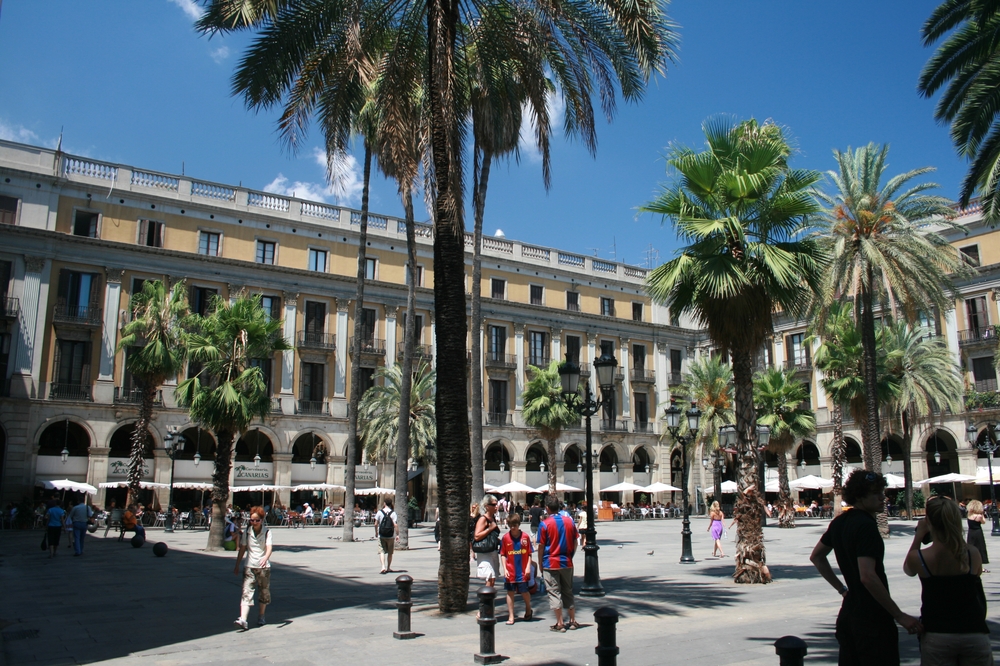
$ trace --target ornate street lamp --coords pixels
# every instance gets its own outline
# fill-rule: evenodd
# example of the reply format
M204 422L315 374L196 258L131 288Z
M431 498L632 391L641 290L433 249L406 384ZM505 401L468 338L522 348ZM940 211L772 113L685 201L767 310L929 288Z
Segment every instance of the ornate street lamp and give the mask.
M1000 442L997 438L997 423L988 422L984 430L986 437L982 443L978 443L978 437L975 425L970 423L967 429L967 437L970 444L979 450L987 454L990 487L992 528L991 535L995 537L1000 535L1000 513L997 508L992 467L992 460L995 452L1000 446Z
M601 395L601 400L596 399L591 392L589 380L585 382L583 396L578 395L580 369L567 352L566 359L559 369L563 395L569 407L585 418L585 433L586 448L585 467L586 471L585 488L587 523L585 531L586 543L584 547L585 559L585 575L581 595L587 597L600 597L606 595L600 580L598 546L596 538L594 507L592 430L591 417L598 413L603 406L611 404L613 387L614 371L618 363L614 356L606 352L594 360L594 369Z
M730 424L722 426L719 431L719 446L714 453L715 454L714 465L714 479L715 499L721 502L721 484L722 478L721 474L725 471L725 455L724 451L735 448L738 437L735 425Z
M695 402L691 402L691 409L685 413L687 424L686 434L681 426L681 411L676 404L676 400L672 398L670 405L665 411L665 416L667 427L672 439L681 446L682 456L682 491L683 513L682 548L681 563L695 563L692 552L690 522L690 511L688 491L688 475L687 448L696 438L700 423L701 413Z
M164 438L164 447L168 456L171 460L170 487L168 495L168 509L165 521L165 527L164 531L170 533L174 532L173 513L174 467L176 458L179 452L183 451L186 442L186 438L179 434L179 428L176 426L168 426L168 430L167 434ZM200 456L196 456L196 464L200 460Z
M64 446L61 452L61 461L64 465L67 461L69 456L68 443L69 424L69 420L67 418L65 421L64 442Z

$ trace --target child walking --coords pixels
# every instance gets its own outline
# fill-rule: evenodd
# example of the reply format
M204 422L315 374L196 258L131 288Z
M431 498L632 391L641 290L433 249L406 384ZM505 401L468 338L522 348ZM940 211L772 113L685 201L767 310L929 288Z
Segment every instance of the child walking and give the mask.
M502 537L500 554L502 559L506 575L504 584L509 614L506 624L511 625L515 624L514 602L515 594L521 594L525 604L524 620L531 620L532 614L529 586L532 548L531 539L528 535L520 530L521 519L519 514L511 513L507 520L509 531Z

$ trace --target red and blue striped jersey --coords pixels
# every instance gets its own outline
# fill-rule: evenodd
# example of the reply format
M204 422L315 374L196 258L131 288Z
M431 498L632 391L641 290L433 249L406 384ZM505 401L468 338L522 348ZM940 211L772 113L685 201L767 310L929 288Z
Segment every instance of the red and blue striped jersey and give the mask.
M538 547L542 555L542 569L561 569L573 567L572 559L577 545L578 531L573 519L567 514L560 513L553 515L549 515L540 523L537 536Z
M532 549L530 537L522 530L516 547L511 532L506 533L501 539L500 555L505 559L505 577L507 582L528 582L530 575L530 570Z

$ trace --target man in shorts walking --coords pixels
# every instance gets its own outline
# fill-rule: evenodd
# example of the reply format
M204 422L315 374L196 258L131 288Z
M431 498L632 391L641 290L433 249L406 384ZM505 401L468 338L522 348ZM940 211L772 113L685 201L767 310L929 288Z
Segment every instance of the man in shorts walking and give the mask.
M575 553L578 537L578 530L571 516L561 511L561 502L557 497L550 495L545 499L546 518L539 523L537 538L538 563L543 575L548 591L550 606L556 616L556 624L550 626L550 631L563 633L568 629L575 630L580 626L575 619L575 608L573 592L573 565L572 558ZM563 624L563 607L568 611L569 623Z
M840 646L838 665L843 666L900 666L897 622L911 634L921 631L920 620L902 612L890 596L884 566L884 543L874 517L884 509L886 480L882 475L856 469L844 485L843 498L852 508L834 519L815 547L810 558L822 576L838 591L843 600L836 624L836 637ZM847 585L840 582L828 560L830 551L834 553Z
M240 540L234 573L238 575L240 564L245 552L247 556L246 566L243 572L243 585L241 601L241 614L234 624L243 631L247 630L249 610L253 604L255 591L257 592L259 611L257 625L265 626L265 610L271 599L269 588L270 574L270 559L272 551L272 539L270 530L264 522L265 512L260 505L251 508L247 527L243 536Z
M386 498L382 509L376 513L375 530L379 545L379 556L381 568L380 574L391 572L391 563L395 541L398 536L397 516L393 509L393 502L391 498Z

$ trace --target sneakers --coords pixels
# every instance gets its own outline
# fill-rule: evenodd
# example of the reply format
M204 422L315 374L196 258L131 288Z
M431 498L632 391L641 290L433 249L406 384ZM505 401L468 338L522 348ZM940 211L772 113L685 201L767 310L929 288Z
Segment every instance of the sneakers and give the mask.
M263 627L266 623L265 616L259 616L257 623L258 628L259 627Z
M242 631L248 630L248 623L240 618L238 618L234 621L234 625Z

